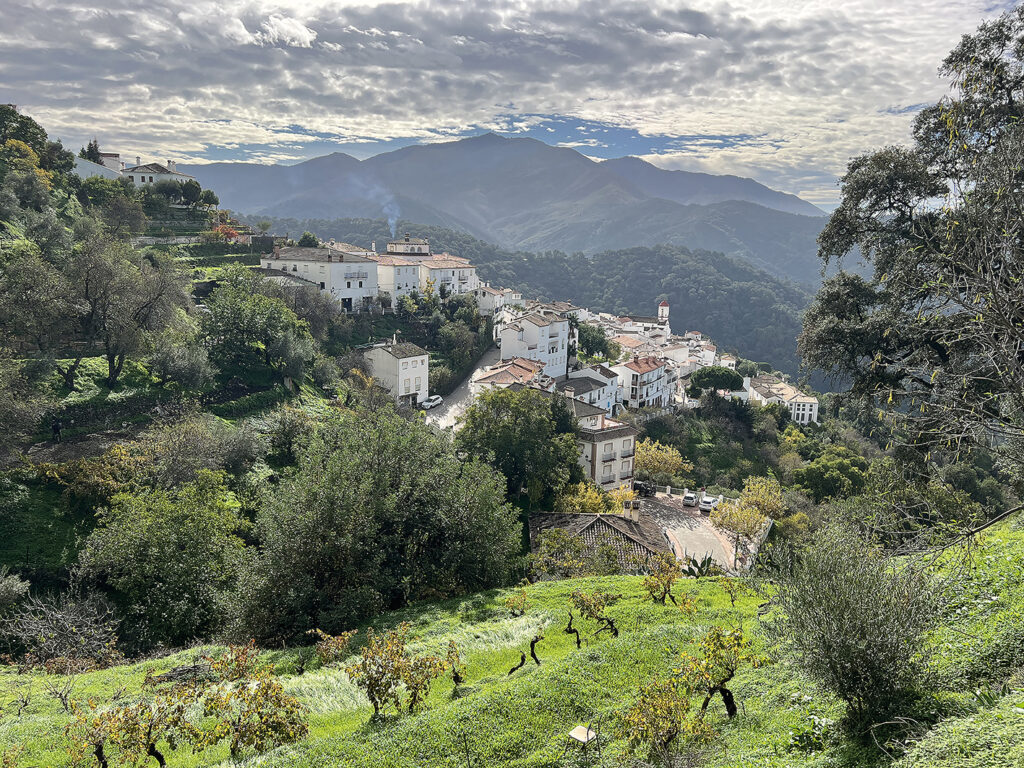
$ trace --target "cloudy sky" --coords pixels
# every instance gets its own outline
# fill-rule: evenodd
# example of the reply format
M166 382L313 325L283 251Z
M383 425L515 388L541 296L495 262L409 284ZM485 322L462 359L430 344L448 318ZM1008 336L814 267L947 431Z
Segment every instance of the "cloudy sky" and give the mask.
M850 156L881 145L906 140L915 110L946 92L937 65L960 36L1013 4L967 0L756 0L729 3L712 0L425 0L386 3L334 0L92 0L0 0L0 101L15 103L75 149L95 135L104 149L149 159L186 161L239 160L288 163L338 150L364 157L412 143L442 141L489 130L572 146L597 159L635 154L665 167L749 176L827 207L836 197L835 180Z

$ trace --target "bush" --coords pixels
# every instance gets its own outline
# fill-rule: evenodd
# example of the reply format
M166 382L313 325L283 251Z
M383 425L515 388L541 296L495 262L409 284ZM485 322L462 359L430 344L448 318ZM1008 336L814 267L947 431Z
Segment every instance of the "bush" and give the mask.
M780 614L772 624L773 633L790 646L804 671L848 704L854 722L877 722L897 713L922 682L925 635L937 617L936 594L926 575L910 561L899 562L887 556L847 526L832 521L823 528L813 544L804 549L790 568L778 568L778 587L775 599Z
M118 662L121 657L117 649L118 639L111 609L97 597L82 598L66 592L56 597L31 597L18 608L3 625L5 634L24 652L28 661L41 664L56 664L58 669L82 669L106 667Z
M505 503L502 477L481 462L461 460L451 442L422 421L406 421L387 405L380 410L324 416L313 436L298 449L298 469L283 480L260 510L256 527L261 551L252 568L242 579L236 605L238 635L267 641L293 638L315 627L334 634L363 621L387 607L395 608L411 600L451 596L507 583L516 565L521 536L517 517Z

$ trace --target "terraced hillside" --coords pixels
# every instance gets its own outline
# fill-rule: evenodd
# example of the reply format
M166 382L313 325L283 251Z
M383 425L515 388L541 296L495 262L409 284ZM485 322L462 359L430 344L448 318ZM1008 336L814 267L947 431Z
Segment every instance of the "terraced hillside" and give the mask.
M692 611L651 603L636 576L539 583L526 589L531 606L525 615L513 618L504 602L511 592L496 591L396 612L374 623L378 631L408 621L416 638L411 650L441 652L453 639L466 653L465 681L457 690L449 678L438 679L420 711L373 722L367 700L337 667L319 667L304 650L266 651L264 657L275 665L286 687L306 708L310 732L306 740L242 762L262 766L371 766L385 768L480 766L568 766L586 763L584 753L565 749L567 731L589 722L599 729L604 765L628 765L635 758L621 732L621 712L634 700L641 682L670 673L679 660L711 626L744 628L763 664L743 667L731 684L741 711L729 721L719 700L712 704L708 720L718 734L699 764L718 768L814 766L880 766L893 764L883 751L844 735L836 724L844 714L839 703L800 675L784 651L768 642L757 617L758 597L742 594L733 607L721 580L688 581L675 589L681 605L692 597ZM947 554L947 574L958 574L950 587L945 623L931 638L941 691L929 704L932 730L895 764L900 768L977 768L1020 764L1024 734L1024 693L1019 668L1024 627L1024 529L1004 528L986 535L975 550ZM5 705L20 691L35 690L27 709L0 727L0 743L25 745L24 765L67 766L63 728L69 717L46 691L47 676L6 669L0 675ZM220 649L197 648L153 660L82 675L75 680L74 697L103 703L138 690L146 674L163 672ZM604 632L594 637L595 622L585 622L581 649L564 629L571 592L599 590L623 595L607 613L622 631L616 639ZM169 766L230 765L225 746L194 754L183 748L169 754ZM529 641L539 633L544 638L536 645L540 667L529 660ZM528 664L509 675L525 651Z

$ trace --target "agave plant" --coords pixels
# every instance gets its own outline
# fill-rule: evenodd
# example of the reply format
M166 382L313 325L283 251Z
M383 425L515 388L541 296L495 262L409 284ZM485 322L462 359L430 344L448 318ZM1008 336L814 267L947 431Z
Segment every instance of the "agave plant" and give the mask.
M687 556L686 563L683 568L683 572L686 577L695 578L707 577L714 575L719 571L718 567L714 562L710 553L706 553L700 560L692 556Z

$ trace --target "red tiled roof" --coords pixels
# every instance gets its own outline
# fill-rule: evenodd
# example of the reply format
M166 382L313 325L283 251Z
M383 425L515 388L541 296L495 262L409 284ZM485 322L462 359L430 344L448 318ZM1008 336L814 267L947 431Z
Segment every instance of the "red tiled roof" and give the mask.
M664 362L652 356L648 356L634 360L626 364L626 367L639 374L644 374L655 370L664 366Z

